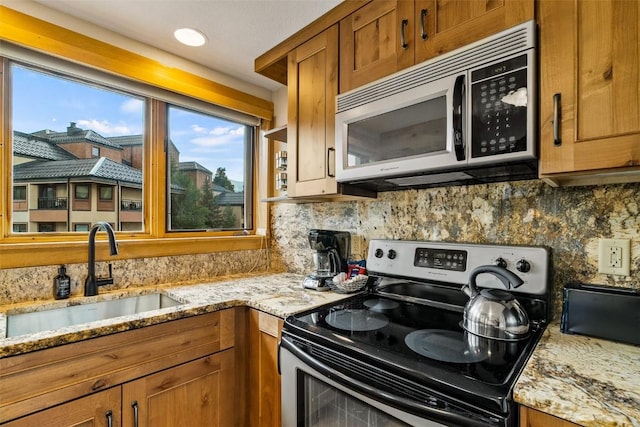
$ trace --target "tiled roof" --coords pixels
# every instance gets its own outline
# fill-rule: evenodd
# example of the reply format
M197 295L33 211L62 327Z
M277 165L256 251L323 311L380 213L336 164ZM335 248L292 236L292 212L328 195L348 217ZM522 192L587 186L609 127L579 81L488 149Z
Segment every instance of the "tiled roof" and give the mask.
M237 193L229 192L226 192L219 194L216 200L220 206L224 206L228 205L233 206L240 206L244 205L244 193L242 192Z
M88 141L92 143L99 144L113 149L122 150L122 146L118 144L92 130L86 130L72 126L73 130L71 134L69 131L61 132L57 132L47 129L32 133L34 135L43 138L45 138L55 144L75 143Z
M75 156L59 147L32 135L14 131L13 144L13 151L15 156L27 157L35 159L50 160L64 160L75 159Z
M47 161L43 162L37 161L15 165L14 168L14 181L27 181L37 179L66 178L101 178L109 180L114 180L136 184L142 184L142 171L123 164L117 163L107 158L102 157L100 158L55 161Z
M123 147L126 146L130 146L143 145L143 137L142 133L137 135L129 135L113 137L107 137L106 139L110 141Z
M193 161L189 161L191 162L180 162L178 165L178 169L181 171L201 171L205 172L209 174L212 174L212 172L197 162Z

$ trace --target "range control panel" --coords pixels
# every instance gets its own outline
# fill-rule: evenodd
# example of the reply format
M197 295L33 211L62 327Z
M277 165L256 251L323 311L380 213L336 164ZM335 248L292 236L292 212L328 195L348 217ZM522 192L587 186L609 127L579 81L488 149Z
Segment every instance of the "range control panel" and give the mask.
M367 271L372 275L397 277L410 279L429 280L462 285L467 283L472 270L481 265L496 265L507 269L518 275L525 283L516 290L520 292L534 294L543 294L547 291L549 275L549 251L543 247L469 244L394 240L370 240L367 263ZM504 288L503 284L491 274L480 274L477 279L478 286L490 288Z

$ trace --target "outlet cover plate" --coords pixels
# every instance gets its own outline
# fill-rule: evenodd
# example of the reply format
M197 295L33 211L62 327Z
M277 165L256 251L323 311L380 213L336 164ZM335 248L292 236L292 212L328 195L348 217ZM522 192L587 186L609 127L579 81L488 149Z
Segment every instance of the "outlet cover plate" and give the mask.
M599 242L598 272L604 274L618 275L625 276L629 276L630 272L630 239L600 239Z

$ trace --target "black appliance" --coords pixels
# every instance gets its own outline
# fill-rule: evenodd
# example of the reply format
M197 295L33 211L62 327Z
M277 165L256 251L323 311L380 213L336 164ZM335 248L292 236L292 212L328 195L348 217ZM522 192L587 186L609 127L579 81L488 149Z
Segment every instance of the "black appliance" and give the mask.
M383 240L373 240L370 244L367 265L369 275L375 279L368 290L347 299L288 317L283 328L279 359L282 376L283 426L362 425L469 426L516 426L518 416L511 389L546 326L549 307L549 253L545 248ZM525 282L516 289L509 290L526 310L530 320L530 333L518 341L504 341L479 337L464 331L461 324L468 297L461 290L473 268L487 264L503 266L516 274ZM480 288L504 288L504 284L490 274L480 274L476 281Z
M314 267L312 272L303 279L302 287L322 291L329 290L328 281L341 272L347 272L349 256L350 256L350 233L343 231L312 229L308 235L309 246L313 251L313 261Z

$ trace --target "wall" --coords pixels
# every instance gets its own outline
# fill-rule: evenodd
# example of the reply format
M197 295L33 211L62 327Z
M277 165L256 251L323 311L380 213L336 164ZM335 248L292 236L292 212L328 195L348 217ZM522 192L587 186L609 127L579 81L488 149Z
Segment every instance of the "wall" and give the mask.
M263 249L258 251L242 251L149 258L106 261L96 262L96 275L100 277L108 276L108 262L112 262L114 284L100 288L98 292L107 292L119 289L167 284L206 282L216 277L255 272L264 272L267 268L267 251ZM0 269L0 305L51 299L53 298L53 279L58 273L58 265L7 269ZM72 297L84 295L84 281L87 275L87 263L67 265L67 273L71 278L72 285L71 289Z
M565 283L574 281L640 288L640 184L561 188L554 188L535 180L521 182L380 193L378 198L366 201L305 204L277 204L272 207L272 227L271 262L273 267L303 273L309 271L312 261L306 238L309 228L320 228L346 230L367 241L376 238L548 246L551 250L554 273L552 280L555 312L559 314L562 288ZM631 277L601 275L597 271L598 238L632 238Z

